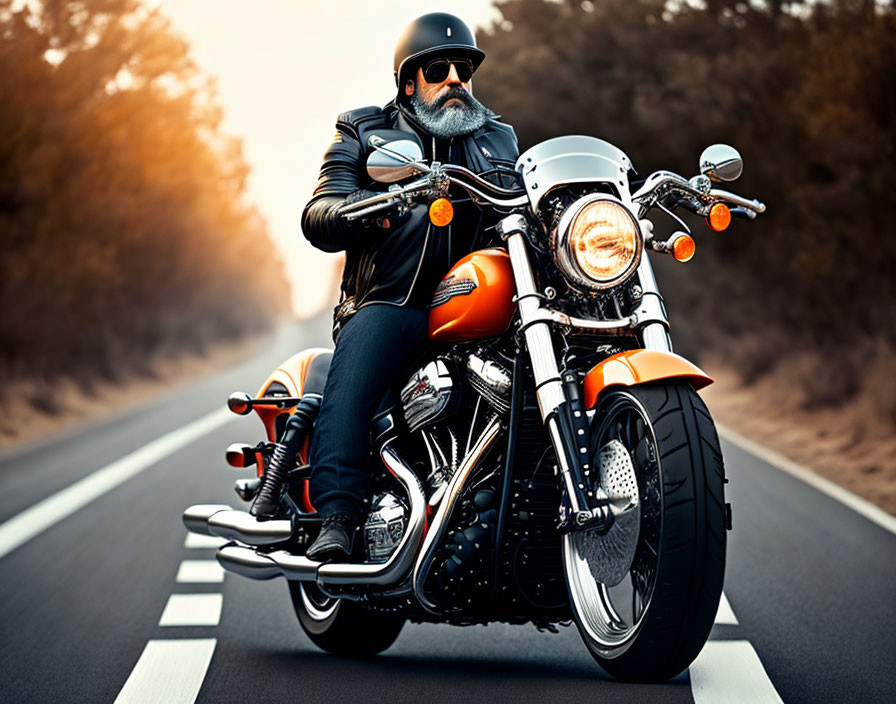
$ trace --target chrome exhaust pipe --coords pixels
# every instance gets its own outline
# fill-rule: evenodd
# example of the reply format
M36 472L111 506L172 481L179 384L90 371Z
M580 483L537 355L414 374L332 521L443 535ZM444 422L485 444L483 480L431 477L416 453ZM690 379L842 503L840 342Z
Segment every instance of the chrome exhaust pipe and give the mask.
M208 529L211 534L219 537L236 540L252 545L268 545L288 540L292 534L292 525L290 521L285 519L266 521L258 521L255 517L244 511L234 510L218 512L208 519Z
M227 505L193 505L183 513L183 523L190 532L234 540L251 545L268 545L288 540L292 534L292 526L290 520L259 521L246 512L233 509Z
M412 581L414 593L417 599L424 608L434 614L440 614L438 605L430 600L425 594L424 585L431 569L437 547L442 541L447 522L450 517L456 500L468 477L492 445L500 432L500 421L495 419L487 427L462 462L449 484L448 488L442 498L437 512L427 533L414 568Z
M284 575L288 580L303 581L315 581L317 577L317 570L321 563L315 562L304 557L294 555L285 551L275 551L271 553L260 553L253 548L230 543L219 549L216 556L219 563L224 569L252 579L267 580Z
M225 569L253 579L265 580L280 576L296 581L316 581L322 585L374 584L387 585L399 582L410 570L423 537L426 501L419 479L391 447L389 441L381 449L381 459L389 470L404 487L410 501L410 514L407 528L396 550L385 563L368 564L348 563L321 563L281 550L263 554L252 548L231 543L220 548L217 554L218 561ZM220 531L217 525L229 519L228 515L214 514L216 526L209 526L210 530ZM257 524L263 527L279 521L269 521ZM229 511L226 514L243 512Z
M383 444L380 454L383 462L387 468L400 482L408 495L410 506L410 514L407 528L397 548L385 563L375 564L327 563L318 568L318 581L323 585L342 585L356 583L387 585L397 582L411 570L415 555L423 537L425 522L426 499L420 482L416 475L391 447L392 439Z
M189 532L209 536L214 535L209 530L208 522L211 517L219 512L232 510L229 505L211 504L202 504L192 506L184 511L182 519L185 526Z

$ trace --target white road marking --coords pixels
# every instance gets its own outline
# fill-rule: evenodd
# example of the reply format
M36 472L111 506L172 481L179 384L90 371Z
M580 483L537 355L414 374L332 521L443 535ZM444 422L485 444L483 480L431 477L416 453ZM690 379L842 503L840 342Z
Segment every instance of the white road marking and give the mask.
M716 427L722 437L743 450L810 485L865 517L891 533L896 534L896 518L877 506L817 474L807 467L798 464L778 453L746 438L729 428L717 423Z
M188 532L185 540L184 547L192 549L202 549L217 548L225 544L228 540L215 536L207 536Z
M79 481L43 500L0 525L0 558L114 488L133 477L143 470L193 442L198 438L214 430L235 417L227 408L217 410L153 441L124 457L96 471Z
M171 594L159 622L159 626L217 626L220 620L223 598L222 594Z
M714 623L720 625L738 625L738 621L724 593L721 596L721 597Z
M176 582L181 583L219 583L224 581L224 571L217 561L213 560L183 560L180 565L176 577Z
M199 692L214 652L216 639L179 639L175 640L153 640L149 641L125 684L116 699L114 704L157 704L161 702L168 704L193 704Z
M783 704L782 700L769 679L754 649L748 641L708 641L701 652L689 668L692 692L696 704Z

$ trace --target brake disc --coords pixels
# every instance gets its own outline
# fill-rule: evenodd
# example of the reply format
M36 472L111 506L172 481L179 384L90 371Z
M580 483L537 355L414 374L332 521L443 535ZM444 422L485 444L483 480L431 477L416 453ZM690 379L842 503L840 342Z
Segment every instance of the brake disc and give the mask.
M624 579L633 562L638 541L640 526L640 503L637 479L631 456L622 443L614 439L606 443L600 450L598 457L599 475L599 486L609 499L609 507L614 517L613 524L605 534L601 534L594 528L572 532L574 545L580 558L585 559L594 578L608 587L616 586Z

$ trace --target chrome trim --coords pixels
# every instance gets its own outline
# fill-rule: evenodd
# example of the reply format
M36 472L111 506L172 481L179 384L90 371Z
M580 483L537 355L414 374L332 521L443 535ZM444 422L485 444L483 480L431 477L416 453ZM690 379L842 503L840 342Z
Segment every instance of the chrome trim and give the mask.
M574 517L587 508L579 504L579 496L584 493L584 488L577 488L569 464L568 459L557 424L555 417L549 419L547 424L557 460L559 465L559 470L565 486L566 491L566 495L570 503L571 512Z
M543 420L547 418L559 406L565 401L559 376L559 370L548 323L540 321L541 297L535 283L527 252L523 231L525 220L520 216L510 216L499 223L499 232L509 233L505 237L517 290L518 309L532 365L537 397Z
M466 370L467 376L475 390L489 403L503 414L509 413L512 382L510 373L491 359L485 359L475 353L471 353L466 359Z
M269 545L287 540L292 534L292 526L289 520L282 519L266 521L259 521L247 512L238 510L219 511L209 518L207 523L209 534L220 537L235 540L252 545Z
M409 429L412 433L438 418L448 407L451 400L454 387L454 379L443 359L437 358L416 371L402 389L400 395L405 419Z
M368 156L366 165L368 173L373 180L383 183L393 183L418 174L422 172L417 163L423 159L423 152L419 144L415 141L402 139L389 142L372 134L367 143L374 148ZM375 143L378 138L380 143Z
M419 481L414 473L400 458L390 446L392 441L388 441L381 450L381 457L389 470L400 482L407 492L411 505L408 526L398 547L387 562L374 564L322 563L280 549L269 553L259 553L255 548L231 543L218 550L217 559L225 569L253 579L267 580L277 576L284 576L287 580L300 581L316 581L321 585L373 584L388 585L398 582L409 572L423 535L426 503ZM211 506L195 506L184 513L185 524L191 511L191 520L198 520L211 509L229 509L229 507ZM263 526L277 521L258 524Z
M701 174L715 181L733 181L741 176L743 169L743 161L739 152L732 146L725 144L713 144L704 149L699 159L699 166Z
M468 477L497 437L500 430L500 422L495 418L486 428L473 447L464 459L459 469L453 476L425 538L414 567L412 582L415 595L422 606L433 614L441 613L436 603L429 600L424 591L424 583L430 571L436 548L443 536L447 522L454 507L456 500Z
M261 477L254 477L252 478L241 478L236 480L235 483L234 488L239 497L244 501L251 502L257 494L261 484Z
M182 518L183 523L189 532L209 536L213 535L208 531L208 520L215 514L219 512L232 510L231 506L218 504L201 504L191 506L184 511Z
M673 348L669 331L669 323L649 257L644 255L638 268L637 275L642 292L642 296L635 315L642 326L641 331L642 346L646 349L671 352Z
M764 213L766 209L766 205L757 200L745 198L721 189L713 189L708 193L713 198L733 204L739 207L754 211L757 213Z
M413 471L404 463L391 446L393 440L389 440L381 449L381 458L388 469L400 482L407 493L410 503L410 514L408 520L408 526L397 549L385 563L369 564L328 563L320 566L317 574L318 582L327 585L360 583L386 585L398 582L411 568L417 548L423 536L425 519L426 500L419 480Z
M225 570L256 580L268 580L279 576L282 572L276 563L267 556L259 554L252 548L238 545L234 543L228 543L217 550L216 559Z
M309 559L303 556L295 555L286 551L281 550L269 553L268 556L276 563L284 577L288 580L295 581L313 581L318 575L318 569L321 563Z
M320 563L297 556L282 550L269 553L260 553L255 548L234 543L228 543L217 550L216 559L225 570L256 580L268 580L280 576L296 581L315 581Z
M548 308L541 308L534 317L539 321L544 321L568 327L595 331L610 335L624 334L632 331L639 322L639 317L634 315L625 318L608 320L591 320L570 316L560 311Z
M620 149L606 141L591 136L569 135L549 139L537 144L521 154L516 163L515 169L521 173L533 209L537 209L545 195L556 187L579 183L608 183L618 190L623 200L628 198L628 172L631 167L630 159Z
M591 291L602 291L617 286L629 278L636 269L643 254L644 235L638 220L629 208L619 199L604 193L595 193L584 196L573 203L564 211L557 226L551 234L550 241L555 263L566 279L575 286ZM630 261L622 271L611 279L605 281L596 279L583 271L570 250L569 240L574 222L586 207L601 201L607 201L621 208L629 217L635 231L635 251Z

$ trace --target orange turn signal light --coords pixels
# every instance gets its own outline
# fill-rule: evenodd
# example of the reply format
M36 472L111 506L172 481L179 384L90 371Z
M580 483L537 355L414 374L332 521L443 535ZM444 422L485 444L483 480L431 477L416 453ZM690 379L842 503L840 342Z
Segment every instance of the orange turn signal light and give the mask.
M429 217L432 224L441 227L449 225L453 218L453 206L450 200L444 197L437 199L430 204L429 209Z
M695 243L692 237L685 234L681 234L672 242L672 253L675 259L680 262L687 262L695 255Z
M714 231L722 231L728 228L731 222L731 213L729 207L723 203L715 203L710 209L707 219L708 224Z

